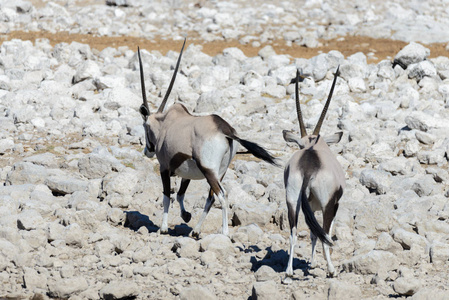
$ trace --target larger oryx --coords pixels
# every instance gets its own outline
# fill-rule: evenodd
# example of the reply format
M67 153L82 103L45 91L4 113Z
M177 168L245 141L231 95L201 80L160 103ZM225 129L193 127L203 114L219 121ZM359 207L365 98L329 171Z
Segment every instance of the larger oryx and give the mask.
M290 240L290 252L286 275L290 278L293 274L293 260L294 250L297 239L297 226L300 210L302 207L306 222L311 231L312 251L311 266L315 267L315 249L317 238L322 241L324 253L327 263L328 271L331 277L336 273L330 257L329 248L332 243L329 237L332 231L333 222L345 184L345 176L341 166L327 144L340 142L342 131L323 138L319 133L331 100L339 69L337 68L329 95L318 122L312 134L308 136L303 120L299 101L298 88L299 72L297 72L295 89L297 114L301 134L301 138L288 131L283 131L284 139L288 142L296 142L300 149L295 152L285 167L284 178L289 223L291 231ZM318 224L313 212L320 209L323 213L323 228Z
M266 150L255 143L239 138L235 130L227 122L217 115L194 116L189 113L185 106L179 103L173 105L164 113L164 108L175 80L185 44L185 39L167 92L161 104L156 113L151 114L146 97L143 69L139 49L138 52L143 102L140 109L144 124L146 144L144 153L148 157L156 156L160 164L160 171L163 187L163 218L160 233L168 233L168 225L167 221L170 202L170 177L176 175L182 178L177 197L181 211L181 216L185 222L190 222L191 214L185 210L183 203L185 192L191 180L206 179L210 187L205 207L197 225L193 229L192 236L199 236L202 224L215 200L214 195L220 200L222 207L222 233L228 235L228 224L227 203L224 189L221 183L229 165L236 152L239 143L255 156L264 160L271 164L277 165L274 158Z

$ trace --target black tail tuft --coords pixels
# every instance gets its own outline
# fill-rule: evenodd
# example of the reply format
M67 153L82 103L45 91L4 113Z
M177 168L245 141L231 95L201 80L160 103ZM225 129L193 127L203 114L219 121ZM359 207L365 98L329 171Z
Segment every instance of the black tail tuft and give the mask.
M313 234L317 237L324 243L329 244L327 245L332 246L332 242L329 240L328 236L324 230L320 225L316 219L314 214L306 197L302 197L300 196L301 205L305 218L306 223L310 229Z
M244 147L252 154L256 157L276 166L280 165L277 163L275 158L266 150L262 147L257 144L256 143L241 139L235 138L240 144Z

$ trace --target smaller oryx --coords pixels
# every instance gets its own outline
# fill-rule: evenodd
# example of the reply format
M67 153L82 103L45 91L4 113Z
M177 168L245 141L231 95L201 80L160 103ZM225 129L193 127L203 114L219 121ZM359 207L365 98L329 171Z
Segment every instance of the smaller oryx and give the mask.
M289 131L283 130L284 139L288 142L296 142L300 149L296 151L286 165L284 173L284 180L289 222L291 231L290 240L290 252L288 264L286 271L287 278L293 276L293 260L294 250L297 239L297 225L300 209L302 208L306 222L311 231L312 251L311 266L315 267L315 249L317 238L321 239L330 277L336 273L330 257L329 248L332 243L329 237L332 231L333 223L338 207L338 202L342 195L345 184L345 176L341 166L327 144L337 143L341 140L342 132L326 137L322 137L319 132L329 106L338 75L339 68L337 68L329 95L318 122L312 134L308 135L303 122L298 93L298 82L301 75L297 72L295 88L297 113L301 135L301 139ZM323 211L323 228L318 224L313 212L319 209Z
M203 213L193 231L192 236L199 236L202 224L215 200L214 193L219 199L222 206L222 233L228 235L228 224L227 203L225 197L225 192L221 182L233 157L236 153L239 143L255 156L264 160L273 165L277 165L274 158L266 150L255 143L239 138L234 128L230 126L227 122L217 115L197 116L191 115L185 107L179 103L173 105L164 113L164 108L175 80L185 43L185 39L167 92L159 108L156 113L151 114L146 97L142 64L139 49L138 52L143 102L140 108L140 112L144 121L144 125L146 144L144 153L148 157L153 157L155 153L160 164L160 171L163 187L163 218L160 233L168 233L168 227L167 221L170 202L170 177L176 175L182 178L180 187L177 196L181 211L181 216L185 222L190 222L191 214L185 210L183 203L185 192L191 180L206 179L210 187L209 193Z

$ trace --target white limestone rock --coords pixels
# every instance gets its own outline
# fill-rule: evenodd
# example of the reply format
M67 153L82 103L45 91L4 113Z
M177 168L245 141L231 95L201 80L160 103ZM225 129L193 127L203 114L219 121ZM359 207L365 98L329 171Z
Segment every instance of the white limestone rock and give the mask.
M415 233L410 232L405 230L401 228L396 228L398 229L393 230L392 235L393 239L397 242L400 243L405 250L410 250L412 246L418 246L424 250L422 251L427 251L428 245L428 243L425 238Z
M40 227L44 224L44 220L38 211L36 210L31 209L27 209L18 214L17 219L17 225L19 229L24 230L32 230L36 229Z
M328 299L340 299L344 298L349 299L360 299L362 296L362 292L360 288L356 285L338 281L334 279L333 278L330 282L328 292Z
M418 81L424 78L425 77L434 77L438 74L437 73L435 66L429 61L425 60L425 61L410 65L409 68L410 70L408 74L409 78L414 78L418 80Z
M408 276L401 276L394 281L393 286L395 292L402 296L411 296L415 294L421 288L422 282L418 279Z
M199 251L200 245L194 240L188 237L181 237L176 240L173 246L172 251L173 251L180 257L192 258L196 258L200 256L200 252Z
M87 180L80 179L76 178L72 178L68 176L66 178L63 174L56 176L50 176L45 180L45 184L55 193L63 195L67 194L71 194L77 191L87 191L88 185L89 184Z
M266 265L264 265L260 267L254 274L255 277L257 282L261 282L273 280L275 281L279 279L279 277L275 270L271 267Z
M399 262L396 256L390 252L379 250L372 250L366 254L362 254L349 259L342 262L343 270L349 272L354 272L357 274L377 274L381 272L387 272L392 270L396 270L399 266Z
M125 281L121 280L120 281L116 280L117 281L112 281L102 288L99 293L102 298L107 299L119 299L136 297L138 295L139 289L136 283L132 281L128 280Z
M276 299L279 297L279 293L276 282L272 280L268 280L268 281L255 282L252 289L252 299L265 300L272 299Z
M217 298L213 293L203 286L197 285L184 289L180 292L179 297L182 300L198 299L213 300L217 299Z
M391 179L391 175L388 173L383 171L377 170L364 170L361 174L360 179L360 183L367 187L369 189L374 191L379 194L385 194L390 188Z
M219 259L226 259L230 255L234 255L234 247L231 241L227 236L220 234L210 234L202 239L200 242L200 251L204 252L205 251L214 251Z
M443 263L448 261L449 259L449 245L446 243L441 242L437 241L435 241L431 244L430 249L430 261L433 263Z
M12 169L7 175L6 182L5 180L6 185L34 184L44 183L48 174L48 172L46 168L42 166L36 165L32 163L26 162L19 162L14 164Z
M395 61L402 64L406 67L407 67L412 64L421 62L425 60L430 54L430 50L427 48L417 43L413 42L411 42L397 53L395 57Z
M102 75L100 68L97 63L94 62L94 61L88 60L83 63L77 69L76 73L73 78L73 84L78 83L84 80L91 79L93 79Z
M48 291L50 296L53 297L66 298L80 293L88 289L88 283L85 278L81 277L73 277L71 278L63 278L50 280L48 283Z
M254 223L260 226L265 226L269 223L277 208L277 205L273 204L267 205L251 201L253 202L240 202L234 205L233 210L234 213L232 219L234 226L243 226L248 225Z
M6 153L11 152L14 148L14 144L15 146L14 140L10 138L3 138L5 139L0 139L0 154L3 155Z
M142 105L142 101L141 97L134 93L130 89L123 87L119 86L115 86L110 89L105 90L106 98L105 107L109 108L113 110L118 109L121 107L129 107L138 110L141 105Z

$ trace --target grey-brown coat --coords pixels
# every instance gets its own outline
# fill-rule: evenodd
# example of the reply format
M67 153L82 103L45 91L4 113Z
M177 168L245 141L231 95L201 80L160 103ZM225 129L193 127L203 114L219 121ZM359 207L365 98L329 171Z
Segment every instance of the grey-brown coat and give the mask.
M293 276L293 257L297 236L297 224L300 210L302 207L306 222L311 231L312 247L312 257L311 266L315 267L315 248L318 237L323 243L323 247L328 266L328 272L332 276L336 273L330 257L329 247L332 243L329 237L332 231L333 221L338 208L338 202L342 195L345 184L345 176L340 164L328 146L328 144L340 142L342 132L326 137L322 137L319 132L330 102L338 74L337 69L328 99L313 134L308 136L302 118L298 93L298 87L299 71L296 78L296 105L301 134L301 138L287 131L283 131L284 139L288 142L295 142L301 148L289 159L284 172L284 180L289 222L291 230L290 239L290 252L288 264L286 271L287 278ZM320 226L315 217L313 212L320 209L323 213L323 227Z
M190 222L191 214L186 211L183 203L185 192L191 180L206 179L210 186L210 189L204 210L197 225L193 229L192 236L199 236L202 224L208 213L214 201L214 193L222 203L222 233L228 235L228 227L227 204L223 187L221 182L232 159L236 153L239 143L255 156L275 165L275 160L266 150L255 143L239 138L235 130L227 122L217 115L197 116L191 115L182 104L174 104L164 113L164 108L175 80L185 42L184 43L170 85L160 107L156 113L150 114L146 98L143 71L139 52L139 56L143 103L140 109L144 124L146 143L144 154L151 158L155 153L159 162L162 181L164 198L163 202L164 208L162 224L160 230L162 234L168 232L168 224L167 220L170 201L170 176L178 176L182 178L181 185L177 195L177 199L180 205L182 218L186 222Z

